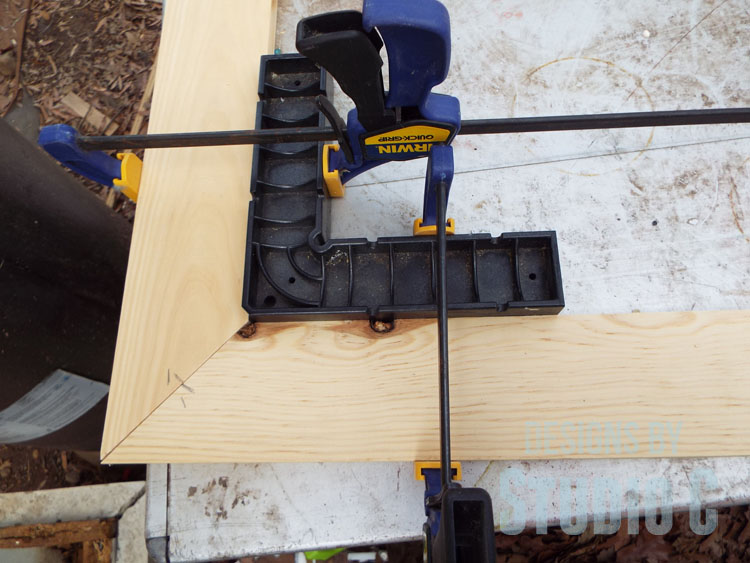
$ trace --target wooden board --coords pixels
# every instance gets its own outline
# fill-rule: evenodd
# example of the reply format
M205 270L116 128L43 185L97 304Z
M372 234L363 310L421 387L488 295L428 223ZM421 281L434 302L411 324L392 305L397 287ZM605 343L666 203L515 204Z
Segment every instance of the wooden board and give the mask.
M234 147L151 151L147 153L102 452L106 462L217 461L409 460L437 456L437 357L434 322L400 322L394 333L376 337L363 322L262 325L247 342L232 336L246 318L240 306L250 148ZM462 319L451 322L455 456L465 459L747 454L748 345L749 311L660 314L656 315L568 316L552 319ZM481 152L468 137L457 140L462 169L452 204L465 229L488 231L558 229L570 312L747 308L747 198L742 186L749 172L745 137L701 132L692 150L668 127L657 132L639 131L611 143L639 159L622 164L610 148L609 134L598 137L605 146L593 151L590 138L549 137L543 147L530 150L537 138L484 140ZM744 15L732 3L680 11L677 24L657 10L643 32L642 9L629 8L623 34L597 24L611 7L604 2L563 5L547 2L507 19L502 7L480 20L454 14L454 64L443 90L461 97L466 117L692 108L708 97L707 105L744 104L744 61L735 45ZM271 1L206 3L174 0L166 12L150 131L239 128L253 123L258 55L270 51L274 5ZM399 219L407 230L418 209L400 196L421 194L423 162L380 168L334 205L337 236L398 234ZM682 424L676 449L626 451L527 451L526 423L547 424L549 432L576 423L638 425L633 439L644 445L652 424ZM697 58L708 85L670 81L681 72L695 76L695 49L721 59ZM311 5L287 7L296 19L322 10ZM586 167L560 170L556 163L581 159ZM285 52L293 45L293 25L285 25ZM501 74L485 72L505 60ZM475 3L473 11L487 13L486 3Z
M488 319L454 319L450 321L453 456L461 460L578 457L640 457L750 455L750 427L747 406L750 402L750 311L701 312ZM438 457L438 418L436 334L435 321L400 321L393 332L379 336L361 321L263 325L251 339L232 338L105 459L109 462L224 462L413 460ZM620 438L595 452L596 436L566 454L561 425L594 425L594 429L615 428ZM546 424L551 438L547 448L536 442L535 431ZM664 448L652 448L654 427L664 434ZM666 435L669 428L680 433L673 441Z
M163 400L187 378L245 322L246 316L240 305L252 150L250 146L151 150L146 152L129 262L101 454L106 455ZM255 117L259 56L273 52L276 0L225 0L221 2L177 0L170 2L165 14L149 127L149 133L253 128Z

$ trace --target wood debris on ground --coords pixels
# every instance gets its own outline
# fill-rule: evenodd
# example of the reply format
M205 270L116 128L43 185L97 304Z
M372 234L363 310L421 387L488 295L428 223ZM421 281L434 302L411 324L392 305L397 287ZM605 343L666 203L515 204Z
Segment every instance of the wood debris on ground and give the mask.
M96 457L84 459L83 454L77 452L30 446L12 445L0 445L0 493L31 491L76 486L145 479L145 466L103 466L98 463Z
M145 132L148 119L150 93L145 96L157 50L161 25L162 7L160 2L131 0L32 0L27 13L20 68L20 84L33 98L41 113L41 126L63 122L72 125L82 134L94 135ZM19 48L8 48L18 32L2 31L9 26L7 20L14 21L26 0L0 0L0 20L0 73L3 68L2 54L12 52L12 57L18 57ZM127 198L101 185L82 179L82 183L106 201L108 197L114 209L132 221L135 205ZM8 89L6 84L0 90L0 102Z
M534 529L526 530L515 536L501 534L496 537L497 563L550 562L614 563L684 561L699 563L709 563L716 560L737 563L750 559L750 507L746 505L717 509L718 524L715 530L709 535L698 535L691 530L689 513L673 514L672 526L669 532L663 535L656 535L648 532L644 519L640 520L638 534L628 534L628 524L624 519L617 533L610 535L593 534L593 524L589 524L582 534L575 536L565 534L560 528L549 528L548 534L537 535Z
M16 100L20 91L21 63L20 53L24 40L26 26L30 10L31 0L0 0L0 116L4 115Z

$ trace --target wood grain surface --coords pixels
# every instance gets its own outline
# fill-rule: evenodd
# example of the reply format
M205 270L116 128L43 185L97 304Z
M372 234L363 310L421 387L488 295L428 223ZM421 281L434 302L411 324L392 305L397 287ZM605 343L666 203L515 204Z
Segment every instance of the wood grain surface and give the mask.
M146 150L132 242L101 455L105 456L170 393L180 385L246 321L241 299L252 146ZM165 14L149 126L149 133L243 129L254 127L257 98L257 76L260 56L272 52L275 33L276 0L226 0L219 2L177 0L170 2Z
M538 458L713 456L750 454L747 405L750 401L750 312L744 311L699 312L450 320L451 385L453 450L455 459L531 459ZM251 339L232 338L105 459L109 462L409 461L439 456L436 327L433 320L398 321L393 332L379 336L363 322L324 322L300 324L262 324Z
M503 140L496 150L461 141L464 194L451 203L470 229L488 231L558 229L570 312L737 308L741 311L572 316L538 319L457 319L450 322L454 453L458 459L750 455L746 405L750 396L746 253L744 190L731 187L746 177L748 159L740 137L702 132L690 154L679 134L670 129L631 133L613 144L634 155L628 165L610 163L609 135L598 138L607 146L592 150L590 138L551 137L532 150L526 139ZM232 336L246 319L240 301L251 150L248 146L150 151L146 156L102 452L107 462L208 462L413 460L437 455L438 437L436 328L433 321L400 321L393 333L377 336L362 322L261 325L249 341ZM443 91L461 96L465 116L524 115L693 107L703 85L678 87L656 72L647 94L639 85L657 68L672 76L673 67L695 69L691 46L694 14L675 26L648 24L650 39L641 33L640 11L628 7L628 36L605 27L589 34L612 8L605 3L580 3L576 9L550 3L508 22L501 11L481 20L456 17L454 38L456 61ZM270 51L275 5L270 1L208 3L174 0L166 11L150 126L150 132L251 127L254 116L258 55ZM419 200L424 165L414 169L382 167L364 184L338 203L335 236L391 234L419 209L397 198L412 192L400 181L411 177ZM732 43L720 69L706 56L703 75L735 76L746 67ZM702 27L702 52L720 51L718 43L730 36L718 20ZM617 433L619 443L596 447L595 429ZM285 8L295 17L321 11L319 6L293 3ZM508 61L500 86L491 78L499 56ZM585 157L580 170L560 170L555 161L567 162ZM632 107L612 95L616 83ZM662 432L662 449L654 449L654 432ZM524 186L531 191L506 188L501 198L496 186ZM491 95L476 95L479 87L491 88ZM724 104L730 93L706 103ZM476 51L475 41L495 47ZM528 35L533 49L519 47Z

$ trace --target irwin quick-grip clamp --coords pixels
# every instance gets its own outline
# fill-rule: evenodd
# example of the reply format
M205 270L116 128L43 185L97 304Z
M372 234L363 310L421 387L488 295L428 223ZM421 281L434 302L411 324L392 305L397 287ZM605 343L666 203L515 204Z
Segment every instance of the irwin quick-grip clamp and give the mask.
M430 92L446 78L450 55L449 19L445 8L435 0L365 0L363 12L341 12L304 19L297 29L297 47L303 55L262 56L255 130L176 133L107 137L81 136L63 125L44 128L39 143L66 166L105 183L131 180L140 173L140 167L118 169L118 161L97 150L255 144L248 219L243 306L254 321L370 318L374 325L400 318L437 316L440 405L440 462L418 463L414 472L425 481L425 552L427 563L490 563L494 558L492 498L480 487L460 487L460 466L451 460L448 316L533 315L558 313L564 304L555 232L506 233L499 237L476 233L447 236L446 205L453 174L452 138L456 135L493 134L750 122L750 108L738 108L461 120L458 100ZM415 233L435 236L331 239L327 196L342 196L344 182L385 161L410 159L428 156L423 218L417 221ZM333 108L328 73L332 74L356 105L344 123ZM385 93L379 51L385 44L390 64L390 90ZM338 145L321 145L337 139Z
M43 127L39 133L38 144L57 160L75 172L94 181L113 188L121 192L133 201L137 202L142 166L142 162L134 153L118 153L116 158L99 151L87 151L78 146L79 133L72 127L62 123Z
M422 0L406 2L399 0L365 0L362 13L355 11L332 12L303 19L298 23L296 42L297 50L330 73L356 106L348 113L346 125L326 98L318 97L318 105L335 130L339 145L324 146L323 174L329 196L339 197L344 195L344 184L362 172L389 161L427 157L435 144L450 144L461 126L459 99L431 92L433 87L443 82L448 74L450 59L450 20L446 8L436 0ZM435 183L428 180L425 187L423 216L414 222L414 235L434 235L436 222ZM430 171L442 178L453 178L453 153L444 153L448 156L430 164ZM380 51L385 44L389 62L389 92L384 91ZM454 221L449 219L447 228L450 235L455 231Z
M451 461L448 346L447 224L454 229L454 222L446 220L448 193L453 177L453 150L449 145L460 127L460 107L457 98L431 93L431 89L447 77L450 57L450 24L447 9L436 0L422 0L403 3L398 0L365 0L362 13L351 11L324 14L302 20L297 26L297 47L300 53L329 72L357 107L349 111L346 126L325 97L317 97L317 104L336 132L340 148L324 147L322 171L329 196L343 196L343 184L360 173L390 160L405 160L428 156L424 198L423 217L414 222L414 235L436 235L435 288L438 323L440 402L440 463L431 467L417 465L417 477L425 481L424 509L428 520L423 527L426 563L489 563L495 559L492 503L489 494L481 488L461 486L453 480L453 465ZM388 94L384 90L379 51L384 43L388 54L390 70Z

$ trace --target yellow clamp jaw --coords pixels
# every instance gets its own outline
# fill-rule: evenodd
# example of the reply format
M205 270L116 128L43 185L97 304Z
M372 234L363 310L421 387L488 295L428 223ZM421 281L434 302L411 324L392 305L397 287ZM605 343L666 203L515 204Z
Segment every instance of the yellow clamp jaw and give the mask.
M136 203L138 195L143 162L135 154L129 153L118 153L117 157L121 162L121 178L114 179L113 183L122 193Z
M338 170L329 171L330 151L339 151L340 147L336 144L327 144L323 146L322 161L322 172L328 196L337 198L345 196L345 186L342 184L340 174ZM423 225L422 217L414 220L413 231L414 236L428 236L437 234L437 225ZM446 234L451 235L455 234L455 222L453 218L449 218L446 227Z
M418 218L414 220L413 231L413 236L420 236L437 235L437 225L423 225L423 218ZM453 218L449 218L447 221L446 230L446 235L451 235L455 234L455 222Z
M439 461L414 461L414 470L415 480L425 481L425 477L423 473L423 469L440 469L441 465ZM454 480L461 481L462 479L462 472L461 463L458 461L451 461L451 467Z
M345 193L345 188L341 181L341 178L338 170L329 171L329 151L333 150L337 153L340 149L339 145L333 144L327 144L323 146L322 165L323 176L329 197L343 197Z

